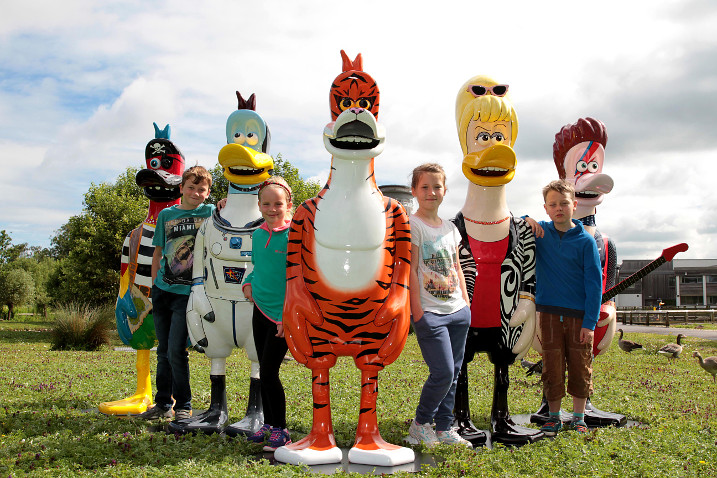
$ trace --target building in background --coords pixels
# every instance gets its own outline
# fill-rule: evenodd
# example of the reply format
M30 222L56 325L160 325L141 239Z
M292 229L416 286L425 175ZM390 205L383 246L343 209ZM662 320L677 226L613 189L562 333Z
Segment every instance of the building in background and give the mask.
M665 308L683 307L688 308L717 308L717 259L676 259L664 264L630 287L617 296L616 300L618 308L659 308L661 302ZM618 269L618 283L622 281L651 262L650 260L623 260Z
M383 195L398 200L404 207L406 213L410 215L413 211L415 202L411 192L411 188L404 185L383 185L378 187Z

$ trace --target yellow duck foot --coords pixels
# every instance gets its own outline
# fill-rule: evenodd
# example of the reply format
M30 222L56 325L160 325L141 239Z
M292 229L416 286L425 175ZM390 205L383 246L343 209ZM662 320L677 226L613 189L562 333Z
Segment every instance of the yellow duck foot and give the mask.
M143 413L151 406L152 402L151 396L140 394L129 397L121 400L109 402L99 403L98 408L101 413L108 415L133 415Z
M274 458L279 461L295 465L304 464L309 466L323 464L340 463L343 457L342 452L339 448L335 446L327 449L318 449L310 447L300 449L292 448L291 445L279 447L274 453Z
M404 447L393 446L389 448L367 449L354 446L349 450L348 457L349 462L357 464L392 467L414 462L415 460L415 455L412 449Z

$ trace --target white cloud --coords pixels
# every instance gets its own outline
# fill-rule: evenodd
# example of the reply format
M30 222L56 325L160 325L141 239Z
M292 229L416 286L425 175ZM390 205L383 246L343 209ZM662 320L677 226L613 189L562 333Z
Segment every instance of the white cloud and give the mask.
M257 110L268 121L272 134L272 151L295 165L305 177L326 179L330 162L320 134L329 117L328 94L331 81L341 70L340 48L352 58L361 51L365 68L381 86L381 120L388 130L385 152L376 159L376 182L406 184L411 169L422 162L439 162L447 169L449 192L440 212L444 217L452 216L463 204L466 189L453 115L456 90L467 78L483 72L508 83L520 120L517 175L506 191L512 212L544 217L540 187L555 176L552 160L552 138L562 125L587 115L605 121L609 135L605 171L615 179L615 188L598 210L598 224L617 241L620 258L650 258L671 240L688 240L692 257L717 257L716 229L709 225L717 216L709 168L717 151L717 141L710 129L717 121L717 41L712 31L717 10L711 1L660 0L649 5L613 0L596 5L557 0L503 3L497 15L484 5L465 0L427 9L415 3L368 0L358 9L327 8L324 2L167 1L160 3L66 1L60 6L51 2L9 3L0 21L0 160L10 169L0 184L14 196L0 217L0 228L23 228L23 241L42 244L70 215L80 213L82 197L91 182L111 181L126 167L143 165L143 147L152 136L152 122L172 125L172 137L190 162L212 167L224 142L224 120L236 107L235 91L257 95Z
M151 124L159 118L164 118L169 124L176 114L176 97L170 83L139 78L126 87L114 104L107 106L101 104L88 120L80 124L72 123L64 125L59 129L57 143L47 150L43 164L47 169L60 171L64 168L84 168L89 170L116 171L127 166L127 155L151 138L147 133L154 133ZM164 122L160 120L158 124L163 128Z

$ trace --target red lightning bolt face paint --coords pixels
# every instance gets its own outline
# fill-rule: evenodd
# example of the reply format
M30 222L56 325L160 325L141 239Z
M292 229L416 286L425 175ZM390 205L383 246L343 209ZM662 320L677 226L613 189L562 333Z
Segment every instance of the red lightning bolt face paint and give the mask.
M600 171L602 166L602 160L598 160L598 158L594 158L595 154L601 145L598 143L590 141L581 156L575 164L574 174L575 182L577 182L579 178L588 173L596 173Z

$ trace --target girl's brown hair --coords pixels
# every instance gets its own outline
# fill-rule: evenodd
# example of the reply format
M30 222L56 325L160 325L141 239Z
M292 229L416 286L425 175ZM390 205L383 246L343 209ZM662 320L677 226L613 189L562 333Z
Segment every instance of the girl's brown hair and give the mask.
M283 189L286 194L287 203L292 203L292 192L291 188L284 178L280 176L273 176L263 182L259 187L258 194L258 199L261 200L261 194L263 190L267 187L271 186L275 186Z
M415 188L419 181L422 174L425 173L437 173L441 175L444 188L446 181L446 175L444 170L440 164L434 163L426 163L415 167L412 173L411 186L412 189Z

